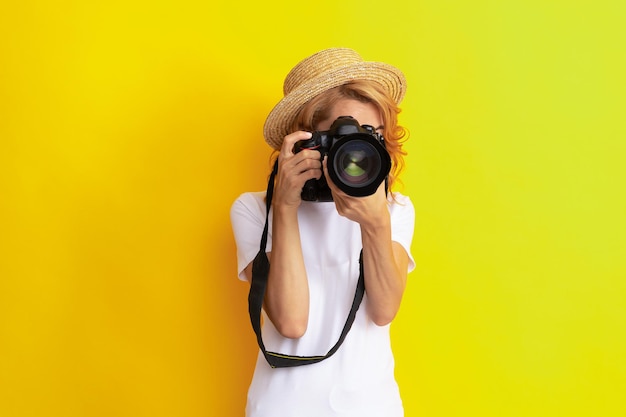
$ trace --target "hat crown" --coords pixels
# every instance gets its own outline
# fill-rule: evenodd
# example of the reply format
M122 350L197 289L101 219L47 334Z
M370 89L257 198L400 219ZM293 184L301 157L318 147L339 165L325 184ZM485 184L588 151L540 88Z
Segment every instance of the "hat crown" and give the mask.
M285 96L295 89L309 81L317 78L324 74L352 65L363 62L363 60L357 52L348 48L331 48L319 52L303 60L292 69L286 77L283 86L283 92Z

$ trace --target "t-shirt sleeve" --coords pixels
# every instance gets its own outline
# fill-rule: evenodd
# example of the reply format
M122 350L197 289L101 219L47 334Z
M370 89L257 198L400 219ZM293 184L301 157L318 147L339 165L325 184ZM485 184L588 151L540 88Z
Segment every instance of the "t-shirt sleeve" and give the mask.
M413 204L409 197L398 193L395 193L395 201L393 201L390 208L392 227L392 240L402 245L408 254L409 258L408 272L411 272L415 267L415 262L411 252L411 246L413 237L415 221L415 213Z
M248 280L243 271L254 259L260 248L260 243L265 223L265 210L264 193L244 193L237 198L232 205L230 211L231 225L233 230L237 251L237 271L238 275L241 280ZM271 252L271 238L268 238L268 244L266 250ZM269 232L271 235L271 227L269 227Z

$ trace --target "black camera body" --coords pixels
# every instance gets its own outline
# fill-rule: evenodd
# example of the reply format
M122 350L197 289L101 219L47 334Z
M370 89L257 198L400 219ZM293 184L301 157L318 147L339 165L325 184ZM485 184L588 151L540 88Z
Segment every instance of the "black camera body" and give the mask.
M323 157L328 156L327 165L328 173L334 184L348 195L360 197L371 195L376 191L382 182L386 180L391 168L391 159L386 149L383 136L377 133L371 125L361 125L353 118L349 116L341 116L334 121L329 130L313 132L312 137L295 143L293 152L297 153L305 149L317 149ZM318 180L314 179L306 181L302 189L301 198L306 201L333 201L332 194L324 176Z

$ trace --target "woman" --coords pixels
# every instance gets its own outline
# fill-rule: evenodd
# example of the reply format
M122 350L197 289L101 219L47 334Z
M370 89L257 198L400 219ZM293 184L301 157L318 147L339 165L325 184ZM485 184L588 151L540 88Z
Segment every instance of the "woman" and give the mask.
M402 140L405 133L397 124L398 106L406 90L405 78L398 69L383 63L363 61L354 50L334 47L305 58L285 78L284 97L274 108L266 120L264 134L267 143L279 152L268 220L267 256L270 262L263 302L264 322L261 337L267 350L297 357L326 353L341 336L361 274L360 259L361 254L365 295L345 339L333 355L306 366L275 368L268 363L264 350L260 351L248 396L246 412L249 417L312 416L403 416L403 409L394 375L394 363L390 343L389 326L399 309L408 273L415 267L410 252L414 223L414 210L409 198L391 190L403 164ZM326 157L314 149L295 150L293 146L311 138L313 132L326 132L340 116L348 116L382 134L392 165L388 180L380 184L372 195L356 197L343 191L330 179ZM238 251L238 271L241 279L253 280L253 264L266 221L266 192L243 193L232 206L231 218ZM302 190L305 182L326 178L333 201L302 201Z

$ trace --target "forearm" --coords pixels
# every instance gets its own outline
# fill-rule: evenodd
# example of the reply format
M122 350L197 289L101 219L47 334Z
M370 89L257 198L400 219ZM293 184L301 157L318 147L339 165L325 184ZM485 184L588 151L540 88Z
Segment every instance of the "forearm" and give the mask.
M308 282L301 247L297 215L297 209L289 208L274 207L272 234L272 249L269 275L265 299L265 309L270 319L279 332L285 337L294 338L302 337L308 324L309 302L309 293Z
M392 242L390 221L388 217L378 225L361 226L362 237L365 286L368 299L368 313L373 321L378 325L385 325L390 323L398 312L406 284L408 260L408 256L400 244Z

